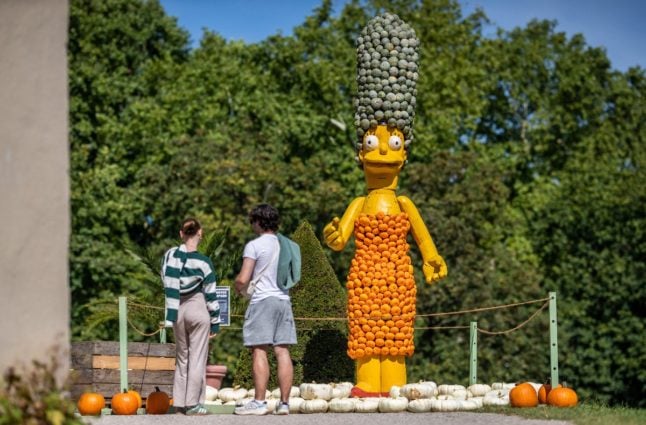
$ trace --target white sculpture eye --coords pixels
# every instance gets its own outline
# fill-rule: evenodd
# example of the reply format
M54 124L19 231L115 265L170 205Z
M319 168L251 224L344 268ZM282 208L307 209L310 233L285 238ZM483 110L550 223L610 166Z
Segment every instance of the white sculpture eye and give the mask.
M402 142L399 136L391 136L389 140L389 147L393 150L399 150L402 146Z
M379 141L376 135L369 135L365 138L364 142L364 146L365 150L370 151L375 150L377 147L378 149Z

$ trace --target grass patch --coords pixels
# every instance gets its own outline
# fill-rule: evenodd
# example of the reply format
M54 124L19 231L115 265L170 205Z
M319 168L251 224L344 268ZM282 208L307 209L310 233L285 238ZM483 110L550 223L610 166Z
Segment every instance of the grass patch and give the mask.
M579 425L642 425L646 424L646 409L641 409L622 407L610 407L600 404L580 404L571 408L559 408L550 406L540 405L535 408L489 407L485 407L484 411L492 413L501 413L509 415L513 415L531 419L563 420Z

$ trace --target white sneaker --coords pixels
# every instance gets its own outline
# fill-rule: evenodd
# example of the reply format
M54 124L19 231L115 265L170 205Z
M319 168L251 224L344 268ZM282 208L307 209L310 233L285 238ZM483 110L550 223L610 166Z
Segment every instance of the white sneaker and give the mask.
M238 415L266 415L268 412L267 401L262 401L252 400L243 406L239 406L235 408L234 413Z
M276 415L288 415L289 413L289 406L288 404L281 401L277 405L274 411L275 416Z

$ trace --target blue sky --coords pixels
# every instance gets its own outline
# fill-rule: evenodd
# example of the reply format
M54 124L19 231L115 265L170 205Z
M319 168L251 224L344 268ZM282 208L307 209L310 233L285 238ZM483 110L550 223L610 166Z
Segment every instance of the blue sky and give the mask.
M477 7L482 7L494 26L485 30L485 34L493 35L497 26L509 30L519 26L524 27L532 18L557 20L557 31L565 32L570 37L576 33L582 33L588 45L605 48L614 68L625 72L631 65L646 68L646 26L643 22L646 17L646 0L460 0L465 16ZM278 33L290 35L294 27L300 25L313 9L320 5L321 0L160 0L167 14L178 18L179 25L190 32L194 45L198 44L202 34L202 28L207 28L231 40L239 39L249 43L258 42L270 35ZM332 0L336 12L341 9L346 0Z

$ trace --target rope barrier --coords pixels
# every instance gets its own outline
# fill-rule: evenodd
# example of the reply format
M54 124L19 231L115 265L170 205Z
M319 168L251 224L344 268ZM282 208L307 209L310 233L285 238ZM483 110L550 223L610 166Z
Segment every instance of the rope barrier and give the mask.
M420 314L416 314L416 317L433 317L457 315L509 308L541 302L545 303L527 319L515 327L502 331L491 331L480 328L477 328L478 332L489 335L498 335L510 333L523 327L527 324L542 311L549 306L549 297L540 299L514 303L447 312ZM295 317L294 321L347 321L347 317ZM470 326L458 325L453 326L444 326L414 327L414 330L435 330L458 329L468 329ZM156 306L132 302L127 305L144 309L164 310L164 308ZM137 328L128 318L129 325L142 336L153 336L162 331L162 326L153 333L146 333ZM231 314L230 318L243 318L245 315L235 314ZM228 327L232 330L237 330L242 328ZM298 329L301 330L309 330L307 329Z
M469 313L486 311L498 309L513 307L534 303L543 302L549 301L549 298L540 299L528 301L495 306L478 308L466 310L447 312L420 314L416 315L419 317L435 317L439 316L452 315L465 314Z
M549 306L549 299L545 303L526 320L520 324L514 327L507 330L501 331L489 331L482 329L478 327L477 331L489 335L498 335L510 333L517 330L521 328L531 321L539 313Z
M135 326L129 318L128 317L127 321L130 326L138 333L143 336L144 336L148 337L153 336L161 332L163 328L163 326L159 326L159 328L155 331L151 333L147 333L141 330Z

